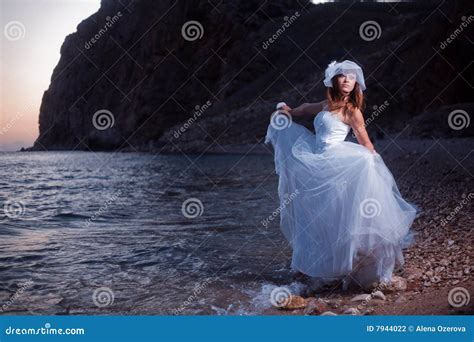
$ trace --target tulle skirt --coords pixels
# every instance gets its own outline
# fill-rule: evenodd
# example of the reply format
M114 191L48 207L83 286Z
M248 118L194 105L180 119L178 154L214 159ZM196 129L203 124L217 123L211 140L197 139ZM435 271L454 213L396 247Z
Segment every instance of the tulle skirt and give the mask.
M419 206L403 200L395 181L380 155L371 153L366 147L349 141L343 141L322 146L316 143L316 136L305 127L294 122L288 127L279 131L269 124L264 143L271 143L274 149L275 171L279 175L278 192L280 203L280 228L293 249L291 268L322 281L344 280L346 286L353 283L365 287L380 281L390 283L394 268L404 264L402 250L413 242L413 234L410 228L415 218L420 212Z

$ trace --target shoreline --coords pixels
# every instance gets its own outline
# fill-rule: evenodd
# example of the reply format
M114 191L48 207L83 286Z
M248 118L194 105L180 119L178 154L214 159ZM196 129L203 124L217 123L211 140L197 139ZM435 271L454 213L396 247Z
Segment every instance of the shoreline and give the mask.
M0 151L1 153L12 152L84 152L107 153L144 153L170 155L181 155L183 154L190 155L270 155L273 153L271 145L267 145L263 143L236 145L220 145L217 147L209 147L192 151L171 151L167 149L145 149L135 150L131 149L109 150L90 150L86 149L82 150L62 148L47 150L33 149L33 147L23 148L17 151ZM404 138L395 140L396 136L390 137L375 140L374 145L379 153L383 156L383 152L390 153L395 150L399 150L400 146L406 149L408 153L415 152L419 152L426 148L428 143L437 141L441 144L460 144L459 148L469 148L463 142L474 142L474 137L438 138Z

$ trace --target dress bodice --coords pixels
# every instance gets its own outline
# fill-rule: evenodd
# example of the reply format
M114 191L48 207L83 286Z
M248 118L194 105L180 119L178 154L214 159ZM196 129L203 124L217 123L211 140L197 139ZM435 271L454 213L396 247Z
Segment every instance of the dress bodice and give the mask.
M316 136L316 146L321 148L333 143L344 141L348 134L350 130L350 126L345 123L338 117L334 114L327 110L323 110L317 114L313 122L315 130Z

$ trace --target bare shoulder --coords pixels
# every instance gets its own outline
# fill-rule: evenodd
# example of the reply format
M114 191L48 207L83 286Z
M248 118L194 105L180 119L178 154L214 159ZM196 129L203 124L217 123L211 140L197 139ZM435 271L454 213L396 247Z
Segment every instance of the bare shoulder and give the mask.
M352 111L349 119L351 127L352 126L357 126L364 125L364 119L363 114L359 108L357 108L353 111Z

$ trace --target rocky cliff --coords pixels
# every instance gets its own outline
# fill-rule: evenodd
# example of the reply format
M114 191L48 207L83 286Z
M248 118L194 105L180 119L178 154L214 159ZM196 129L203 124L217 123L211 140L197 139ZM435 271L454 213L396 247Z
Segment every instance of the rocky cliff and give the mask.
M330 61L348 59L358 62L364 69L368 89L365 116L373 118L367 128L373 138L401 132L411 136L473 136L472 126L465 123L463 129L453 129L447 117L452 111L461 110L461 119L468 120L473 108L473 78L472 49L474 20L470 1L407 3L336 3L316 5L301 0L269 1L203 1L102 0L100 10L79 24L76 32L67 36L61 48L61 58L52 75L50 87L44 93L39 115L40 134L32 149L131 150L148 150L164 152L225 152L242 145L250 146L262 142L275 102L285 101L291 106L323 99L325 90L322 81L325 68Z

